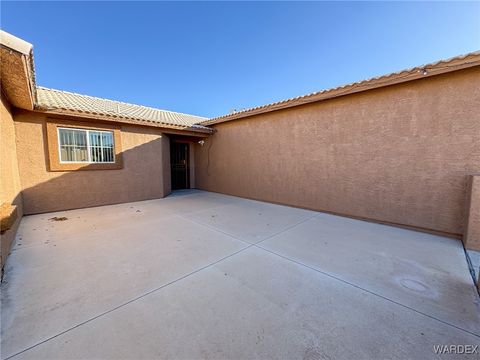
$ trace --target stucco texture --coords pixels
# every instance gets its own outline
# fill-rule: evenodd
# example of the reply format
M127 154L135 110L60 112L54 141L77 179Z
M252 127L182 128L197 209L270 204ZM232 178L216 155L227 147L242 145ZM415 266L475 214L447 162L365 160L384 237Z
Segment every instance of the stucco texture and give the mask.
M15 143L15 129L12 114L12 109L2 92L1 96L0 131L0 204L12 204L17 206L17 219L11 228L0 235L1 240L0 261L0 267L2 269L9 252L11 244L14 238L16 230L22 216L22 207L21 188L17 160L17 153Z
M50 172L48 164L48 149L46 137L46 128L47 114L26 111L20 111L15 116L15 124L17 136L18 165L23 195L24 209L25 214L39 213L143 200L163 197L169 190L165 180L163 154L165 147L164 142L168 142L168 138L158 129L131 125L121 125L121 141L123 164L123 168L115 170L82 170L59 172ZM101 123L91 122L101 128Z
M214 126L217 132L207 139L204 146L196 145L196 186L201 189L318 210L432 231L458 237L464 232L464 224L467 175L480 171L480 68L477 67L297 107L263 114Z

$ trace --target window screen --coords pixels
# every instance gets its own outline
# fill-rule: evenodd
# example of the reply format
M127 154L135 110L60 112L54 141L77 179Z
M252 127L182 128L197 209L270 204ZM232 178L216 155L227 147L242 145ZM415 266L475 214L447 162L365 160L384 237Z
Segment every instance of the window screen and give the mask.
M58 133L60 157L60 162L75 162L98 163L111 163L115 162L114 144L113 137L113 132L109 131L88 130L65 128L58 128Z

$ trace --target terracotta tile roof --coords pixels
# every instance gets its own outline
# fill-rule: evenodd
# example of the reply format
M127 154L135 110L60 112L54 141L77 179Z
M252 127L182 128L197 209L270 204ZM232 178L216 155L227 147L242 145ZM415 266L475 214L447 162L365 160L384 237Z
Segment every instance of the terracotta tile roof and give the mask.
M123 119L130 120L134 120L148 124L155 124L178 129L187 129L203 131L211 131L211 129L198 124L209 119L207 118L137 105L95 97L41 87L37 87L37 97L36 110L63 114L93 116L119 120Z
M480 65L480 51L476 51L471 53L432 63L364 80L329 89L324 90L264 105L241 110L225 115L203 121L201 124L206 125L210 125L238 119L259 114L287 108L306 104L327 99L359 92L381 87L418 79L443 73Z

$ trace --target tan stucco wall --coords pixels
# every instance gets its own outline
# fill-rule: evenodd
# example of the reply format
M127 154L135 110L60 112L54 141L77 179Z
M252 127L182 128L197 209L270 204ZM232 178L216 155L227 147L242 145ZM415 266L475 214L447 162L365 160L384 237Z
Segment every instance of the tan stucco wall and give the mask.
M464 231L465 200L467 175L480 172L480 68L476 67L433 77L378 89L216 125L217 133L207 139L204 146L196 145L196 187L202 189L352 216L446 233L459 237Z
M21 188L17 160L17 153L15 143L15 129L12 114L13 110L2 92L1 97L0 128L0 204L5 203L17 205L17 220L11 229L0 235L1 240L0 267L3 268L4 263L9 251L22 215L22 207Z
M168 184L164 184L164 160L163 151L167 137L163 135L159 129L129 125L121 125L121 141L123 161L123 168L118 170L82 170L62 172L49 172L46 137L46 124L47 116L44 114L26 111L19 111L14 118L17 137L18 162L21 185L23 190L24 210L25 214L29 214L110 204L143 200L163 197L168 191Z
M467 194L466 226L466 231L464 235L464 244L467 249L475 250L480 252L480 174L476 175L472 175L470 178Z

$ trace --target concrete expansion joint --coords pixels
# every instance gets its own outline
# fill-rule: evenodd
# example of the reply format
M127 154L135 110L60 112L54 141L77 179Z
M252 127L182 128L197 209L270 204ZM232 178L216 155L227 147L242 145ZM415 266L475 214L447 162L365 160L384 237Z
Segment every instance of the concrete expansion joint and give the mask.
M385 300L409 310L452 327L458 330L465 332L478 338L480 338L480 334L478 334L462 328L420 311L394 300L352 283L339 277L329 273L310 266L296 260L287 257L278 253L272 251L256 244L253 245L257 248L261 249L269 253L277 256L283 259L294 263L298 265L302 266L333 279L341 282L357 289L378 297Z
M155 288L99 314L92 317L41 341L3 359L6 360L11 359L36 347L100 318L137 301L185 279L204 270L208 269L253 247L264 251L268 253L307 269L312 270L316 273L350 286L353 288L377 297L418 314L479 338L480 335L447 322L436 317L432 316L401 303L350 282L332 274L313 267L268 249L260 245L262 242L275 237L310 220L319 216L319 214L314 214L303 219L281 230L274 233L255 243L250 243L228 233L204 223L190 218L187 216L179 214L175 214L182 218L191 222L208 228L236 240L240 241L246 245L240 249L193 271Z
M288 227L283 229L282 230L271 235L255 243L255 245L257 245L263 242L279 235L300 225L310 220L319 216L318 214L315 214L307 218L303 219L296 223L295 223Z
M190 218L183 215L179 214L179 216L186 220L199 225L204 226L212 230L222 234L230 237L234 239L250 245L257 244L261 243L283 233L316 217L318 217L318 214L315 214L307 218L301 220L285 228L266 237L253 244L229 233L221 230L215 227L203 222L196 220Z
M242 242L249 245L253 245L244 240L233 235L223 231L203 222L196 220L194 220L184 215L180 214L178 214L179 217L192 223L206 227L209 229L219 233L227 236L231 238Z
M211 267L250 248L254 246L254 244L250 244L250 245L217 260L200 268L171 281L151 290L128 301L114 307L108 310L75 325L69 328L43 340L1 360L7 360L11 359L36 347L56 338L69 332L84 325L100 318L137 301L165 288L189 277L201 271Z
M11 359L40 345L56 338L79 327L111 313L132 303L171 285L187 278L188 277L217 264L246 250L255 246L260 243L280 234L305 222L317 216L317 214L306 218L263 239L254 245L232 235L210 226L204 223L193 220L181 214L176 214L176 215L189 221L206 227L220 233L228 236L236 240L238 240L248 245L241 249L218 260L204 266L196 270L167 283L162 285L111 309L99 314L65 330L56 334L33 345L2 360ZM265 250L260 247L257 248Z
M212 211L210 210L220 209L227 206L231 205L235 202L233 201L231 201L229 202L215 206L200 209L188 212L187 215L190 215L202 212L207 210ZM188 219L185 214L183 216L181 211L179 211L175 213L174 214L186 219Z

